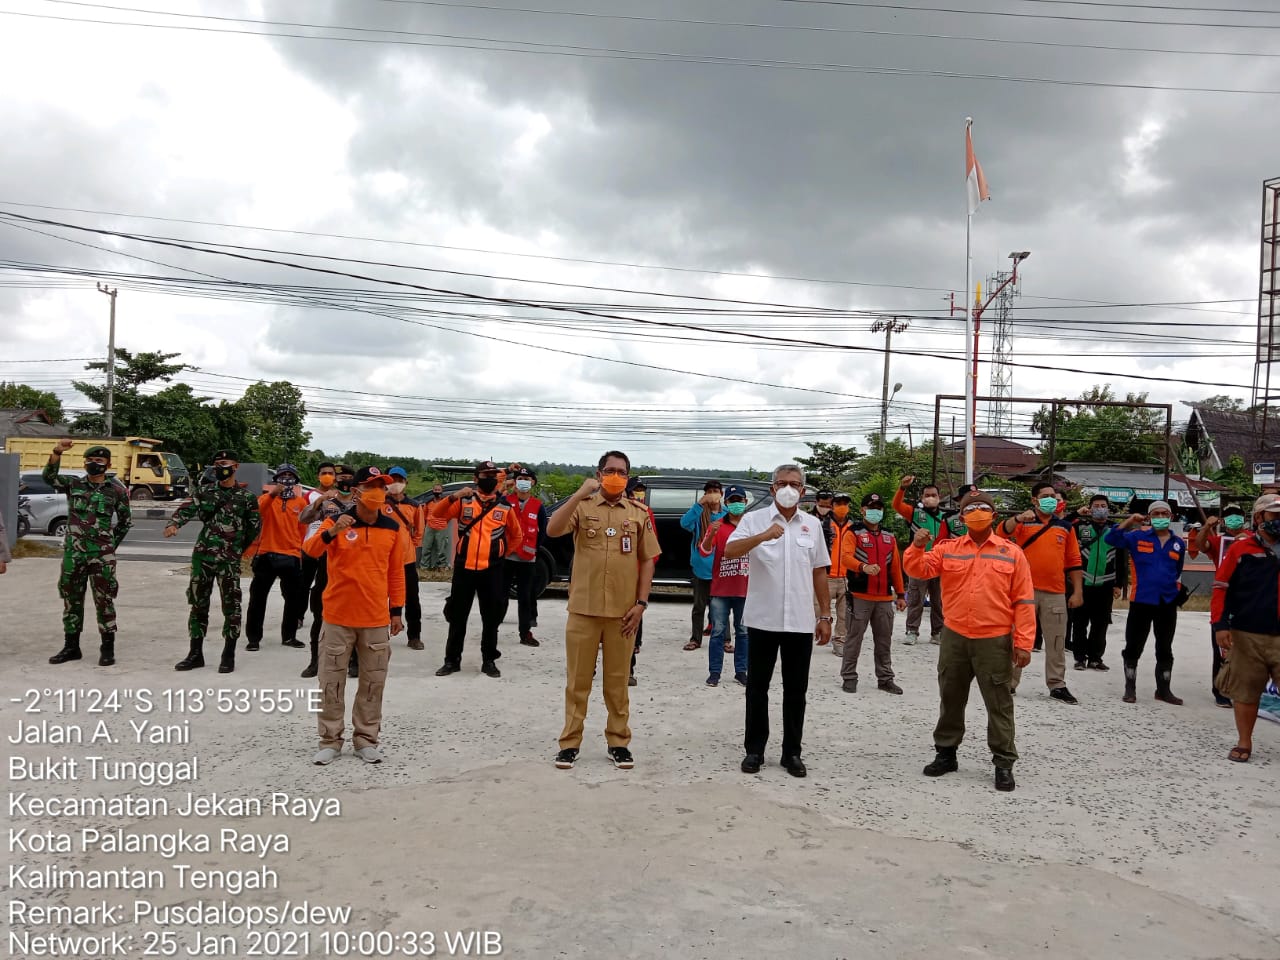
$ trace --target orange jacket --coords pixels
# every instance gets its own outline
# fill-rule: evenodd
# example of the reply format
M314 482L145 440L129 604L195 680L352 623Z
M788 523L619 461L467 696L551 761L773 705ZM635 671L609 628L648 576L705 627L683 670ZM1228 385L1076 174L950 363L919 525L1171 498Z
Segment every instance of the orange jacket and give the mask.
M416 563L416 548L421 545L424 534L424 523L423 510L417 505L407 500L395 501L387 499L383 511L405 529L409 537L410 544L404 563Z
M448 496L442 493L438 499L422 505L421 511L424 516L426 527L435 530L446 530L450 521L447 517L442 517L438 518L431 513L431 507Z
M408 532L387 514L380 514L372 524L367 524L356 515L355 524L343 533L333 535L334 518L326 520L315 535L305 541L305 552L312 557L325 555L328 581L322 600L325 620L336 625L359 628L388 626L391 616L400 616L405 602L405 566L402 560L406 550L411 548Z
M923 580L939 576L943 599L944 623L954 632L971 639L995 638L1013 633L1013 646L1030 651L1033 647L1036 627L1035 603L1030 564L1018 545L993 534L980 547L967 535L938 543L936 549L928 552L911 544L903 555L903 566L910 576Z
M298 492L287 501L276 495L264 493L257 499L261 518L261 529L258 537L247 549L245 554L255 557L264 553L275 553L301 557L306 526L299 521L299 516L308 504L307 497Z
M862 574L864 565L875 564L881 568L877 575L867 575L866 590L850 591L854 597L871 601L887 601L905 594L902 575L900 554L896 539L892 534L882 529L874 532L865 529L854 532L844 538L841 560L843 567L853 574Z
M457 542L456 555L463 558L465 569L478 571L487 569L508 555L517 551L523 542L523 531L518 511L504 500L500 500ZM456 520L460 534L494 498L483 500L477 495L473 494L463 499L442 498L429 505L429 516L439 519Z
M1082 561L1077 537L1074 529L1061 521L1051 520L1046 531L1040 522L1026 523L1019 522L1014 528L1011 539L1021 547L1034 536L1036 540L1028 547L1023 548L1031 568L1033 585L1036 590L1062 594L1066 591L1066 572L1082 570Z
M845 544L853 539L854 533L851 520L846 519L844 523L837 521L832 517L828 528L831 534L830 565L828 576L832 578L844 578L848 572L847 563L844 559Z

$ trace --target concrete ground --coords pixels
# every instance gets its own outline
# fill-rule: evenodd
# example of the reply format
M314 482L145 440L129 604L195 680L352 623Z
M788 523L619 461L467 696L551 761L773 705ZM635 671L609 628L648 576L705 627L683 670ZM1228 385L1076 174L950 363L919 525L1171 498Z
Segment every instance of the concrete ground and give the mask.
M837 659L821 649L813 657L805 745L808 779L792 779L778 765L776 740L759 777L740 774L743 692L734 682L707 689L705 651L682 652L689 628L688 605L662 602L650 608L632 701L634 771L617 771L604 755L602 700L594 691L583 755L571 773L551 766L562 717L564 599L541 600L538 649L516 646L514 624L503 626L502 679L480 675L475 614L461 674L435 678L442 657L444 584L423 584L426 652L395 642L382 729L386 763L367 767L348 754L329 767L314 767L315 720L301 709L285 715L207 713L192 719L193 746L71 748L65 754L157 759L200 758L199 792L258 797L276 791L341 800L342 817L317 823L279 818L76 822L146 832L224 828L288 833L290 850L265 859L281 876L278 890L225 898L235 903L351 905L350 931L496 931L510 957L851 958L979 957L1280 958L1280 794L1280 727L1260 721L1251 764L1228 763L1233 721L1209 697L1207 614L1187 614L1180 621L1174 689L1188 701L1181 709L1154 702L1151 653L1142 666L1137 705L1121 704L1121 673L1069 673L1078 708L1048 699L1038 658L1026 672L1018 700L1018 790L1008 795L993 792L981 702L975 689L959 774L924 779L937 703L932 646L894 647L901 698L876 692L866 644L861 694L841 693ZM8 738L22 716L11 699L41 688L300 688L305 655L268 638L259 654L240 653L235 674L172 671L185 649L185 579L164 563L120 565L118 665L100 669L92 658L54 668L45 659L61 645L56 560L21 560L0 581L1 727ZM87 866L167 866L155 856L94 852L53 857L10 853L17 860ZM185 787L142 789L116 783L34 784L34 796L71 792L181 797ZM214 852L185 859L210 866L257 867L252 855ZM39 894L39 903L93 903L101 894L62 890ZM170 888L149 895L156 904L224 899ZM63 747L8 745L13 753L31 758L63 755ZM1119 614L1108 659L1118 666L1123 619ZM9 826L57 827L49 818L14 818Z

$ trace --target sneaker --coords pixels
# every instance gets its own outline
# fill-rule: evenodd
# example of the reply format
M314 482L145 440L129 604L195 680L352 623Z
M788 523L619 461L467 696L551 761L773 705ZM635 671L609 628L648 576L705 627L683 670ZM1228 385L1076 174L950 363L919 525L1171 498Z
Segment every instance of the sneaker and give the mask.
M940 645L941 641L941 634L937 633L932 635L930 639L930 644L935 645Z
M436 676L447 676L460 671L460 666L456 664L446 661L435 673Z
M705 682L707 686L714 687L719 686L720 674L711 672Z
M878 689L885 692L896 695L902 695L904 690L892 681L878 682Z
M615 767L621 769L628 770L634 768L634 760L628 748L619 746L620 747L609 747L608 753Z
M376 746L369 745L356 750L354 755L365 762L371 764L381 763L383 759L382 754Z
M842 684L842 691L848 693L857 693L858 681L855 679L845 679Z
M918 633L909 631L905 634L904 641L904 645L915 645L918 640Z
M282 639L282 646L293 648L304 648L308 645L294 637L290 638Z
M1074 664L1074 669L1078 671L1083 671L1088 669L1088 664L1084 661L1077 660Z
M579 754L579 750L575 748L567 748L559 751L556 756L554 762L557 769L572 769Z
M1111 669L1101 660L1095 660L1088 663L1088 668L1092 670L1107 672Z
M245 649L248 652L257 652L260 648L260 642L256 640L248 640Z
M533 647L541 646L539 642L533 635L531 631L526 631L520 634L520 644Z
M831 647L833 655L840 657L843 657L844 645L843 641L833 641Z
M1050 691L1050 698L1072 705L1077 705L1079 701L1071 694L1067 687L1063 686Z
M485 661L482 665L481 672L486 675L493 678L497 678L501 677L501 673L495 661Z
M735 673L735 681L744 687L747 686L748 675L744 671L743 673Z
M412 637L408 639L407 645L408 649L420 651L425 649L423 642L419 637Z
M317 752L313 758L314 765L327 765L331 763L340 756L340 752L332 748L322 748Z

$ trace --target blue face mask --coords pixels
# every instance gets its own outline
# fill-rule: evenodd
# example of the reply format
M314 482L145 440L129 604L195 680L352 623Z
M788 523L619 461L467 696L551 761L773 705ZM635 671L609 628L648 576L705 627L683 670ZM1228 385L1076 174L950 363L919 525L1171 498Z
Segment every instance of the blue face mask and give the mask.
M1056 511L1058 503L1056 497L1043 497L1038 499L1038 507L1042 513L1051 515Z
M737 517L742 515L747 510L747 504L744 502L735 502L726 503L726 511L732 516Z
M883 519L884 511L880 509L868 509L863 513L867 522L878 525Z
M1245 517L1236 515L1228 515L1223 520L1223 524L1228 530L1235 531L1241 530L1245 525Z
M1100 521L1104 521L1108 519L1109 513L1108 509L1105 507L1091 508L1091 515L1094 520Z
M1164 530L1168 529L1171 523L1171 518L1167 517L1152 517L1150 521L1153 529L1160 530Z

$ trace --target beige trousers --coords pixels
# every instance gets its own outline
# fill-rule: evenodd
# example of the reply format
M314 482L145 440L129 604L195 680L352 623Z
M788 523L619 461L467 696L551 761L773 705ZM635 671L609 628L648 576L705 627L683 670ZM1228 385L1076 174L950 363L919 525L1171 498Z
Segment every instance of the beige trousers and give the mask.
M323 696L318 722L320 746L341 750L343 743L347 670L353 648L358 652L359 681L351 716L353 732L352 742L355 749L378 744L382 715L382 699L391 651L389 627L353 628L325 622L320 642L318 680Z

